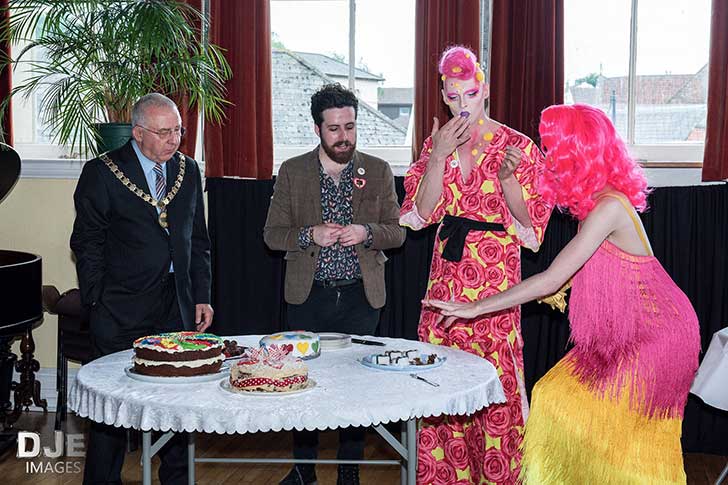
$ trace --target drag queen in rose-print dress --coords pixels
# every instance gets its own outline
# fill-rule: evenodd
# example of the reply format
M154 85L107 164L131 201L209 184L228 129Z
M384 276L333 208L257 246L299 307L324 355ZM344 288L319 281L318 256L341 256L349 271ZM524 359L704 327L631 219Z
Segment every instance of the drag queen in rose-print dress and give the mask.
M689 300L656 259L637 214L647 207L647 182L641 167L632 159L608 117L598 108L580 104L551 106L543 111L539 131L547 152L539 188L546 201L571 213L579 222L579 232L554 259L548 269L497 295L473 302L426 300L424 305L441 310L447 324L454 318L472 318L490 314L552 293L567 280L572 279L569 318L573 347L533 388L530 414L525 429L521 478L525 485L686 485L680 439L685 405L698 365L700 339L698 318Z
M538 250L551 211L535 191L534 184L543 161L541 152L529 138L486 117L483 109L488 90L473 53L463 47L454 47L444 53L440 65L443 82L443 98L455 116L440 129L436 121L432 136L426 139L419 159L410 167L405 179L406 195L401 207L400 224L417 230L429 225L441 223L433 252L426 299L468 302L501 292L521 281L520 246ZM507 399L506 403L492 405L470 416L442 416L423 420L419 434L418 485L514 484L519 476L524 423L529 410L525 392L519 306L493 314L469 320L460 320L447 329L441 324L442 317L438 310L423 307L418 331L421 341L458 348L485 358L496 367ZM427 184L428 170L441 170L433 185L440 191L428 202L433 209L427 214L428 201L418 197L421 191L432 190ZM459 234L465 241L446 249L463 223L467 228ZM520 205L512 208L504 192L510 188ZM467 225L485 222L493 225L472 228Z

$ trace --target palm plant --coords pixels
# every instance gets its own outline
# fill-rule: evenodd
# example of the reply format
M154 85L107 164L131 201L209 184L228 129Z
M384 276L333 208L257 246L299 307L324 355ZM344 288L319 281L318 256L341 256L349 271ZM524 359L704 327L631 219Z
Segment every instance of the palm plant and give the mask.
M0 33L0 40L26 43L15 59L0 59L0 66L26 66L30 74L28 78L13 88L10 96L21 95L27 98L37 91L43 122L47 124L57 142L86 152L95 148L99 140L95 123L129 123L131 108L135 100L147 93L155 91L189 101L190 106L198 106L208 120L219 122L224 118L225 84L232 74L220 47L205 44L201 39L207 25L206 20L199 11L183 2L163 0L10 0L10 22Z

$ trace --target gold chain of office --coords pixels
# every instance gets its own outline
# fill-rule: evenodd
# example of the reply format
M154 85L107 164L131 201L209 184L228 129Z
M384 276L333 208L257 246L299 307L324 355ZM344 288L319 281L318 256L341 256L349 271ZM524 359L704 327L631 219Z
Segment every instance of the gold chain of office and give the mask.
M160 210L158 222L162 228L168 228L167 213L167 207L180 189L185 172L185 157L179 152L176 153L179 158L179 171L174 184L172 188L163 199L158 200L145 192L132 182L128 178L118 167L105 153L100 155L100 158L123 185L140 198L154 207Z

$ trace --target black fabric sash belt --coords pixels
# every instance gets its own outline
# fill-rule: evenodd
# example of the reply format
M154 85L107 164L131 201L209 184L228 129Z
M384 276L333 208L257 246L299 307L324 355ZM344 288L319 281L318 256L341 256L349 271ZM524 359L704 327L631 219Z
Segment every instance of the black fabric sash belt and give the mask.
M442 241L447 240L442 257L448 261L457 262L461 260L466 237L471 230L482 231L505 232L505 228L502 224L470 220L470 219L454 216L446 215L440 228L439 237Z

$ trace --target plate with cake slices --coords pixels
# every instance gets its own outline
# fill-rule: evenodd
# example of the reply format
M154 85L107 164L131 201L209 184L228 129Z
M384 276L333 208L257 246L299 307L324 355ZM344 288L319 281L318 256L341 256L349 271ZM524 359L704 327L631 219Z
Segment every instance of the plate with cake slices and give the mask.
M223 351L224 359L225 361L236 360L241 358L248 347L242 346L239 345L236 340L231 340L225 339L223 342L224 347Z
M423 352L419 350L387 350L380 353L367 355L358 361L363 365L372 368L389 371L414 372L432 369L442 366L446 362L446 357L431 353Z

